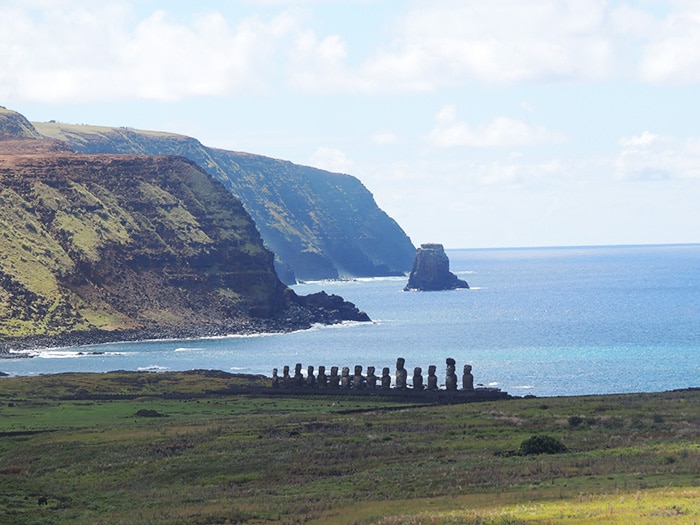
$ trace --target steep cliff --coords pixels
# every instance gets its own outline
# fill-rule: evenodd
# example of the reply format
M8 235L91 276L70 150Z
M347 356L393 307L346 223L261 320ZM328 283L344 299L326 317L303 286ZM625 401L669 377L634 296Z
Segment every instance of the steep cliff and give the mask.
M255 225L238 200L190 160L177 156L91 155L69 152L59 141L31 139L31 129L6 133L0 141L0 338L57 335L72 333L133 331L140 337L209 335L247 331L301 328L315 322L335 322L346 319L369 320L365 314L338 298L309 302L282 284L275 273L272 253L264 247ZM0 129L15 129L21 119L6 112L0 115Z
M402 275L410 270L415 250L410 240L396 222L378 207L371 193L354 177L324 171L262 156L205 147L196 139L174 134L118 128L68 125L52 122L34 124L42 134L65 142L77 151L85 153L156 154L176 154L189 158L218 180L233 194L239 198L256 223L266 245L275 253L278 273L285 282L293 282L294 278L308 280L354 276Z

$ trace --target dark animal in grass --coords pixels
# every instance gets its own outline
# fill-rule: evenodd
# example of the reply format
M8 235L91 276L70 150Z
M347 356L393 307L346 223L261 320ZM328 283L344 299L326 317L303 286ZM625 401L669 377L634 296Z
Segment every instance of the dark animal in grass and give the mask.
M47 505L48 503L48 497L46 496L39 496L37 500L38 505L40 506Z

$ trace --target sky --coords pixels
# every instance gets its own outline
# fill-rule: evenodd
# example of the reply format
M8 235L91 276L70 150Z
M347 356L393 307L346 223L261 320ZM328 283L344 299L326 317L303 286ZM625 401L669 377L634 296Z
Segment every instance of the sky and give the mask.
M115 126L175 132L195 137L208 146L254 153L355 176L370 190L379 206L397 221L415 244L437 242L452 248L687 243L700 242L700 4L698 0L384 0L179 0L0 0L0 105L18 111L31 120Z

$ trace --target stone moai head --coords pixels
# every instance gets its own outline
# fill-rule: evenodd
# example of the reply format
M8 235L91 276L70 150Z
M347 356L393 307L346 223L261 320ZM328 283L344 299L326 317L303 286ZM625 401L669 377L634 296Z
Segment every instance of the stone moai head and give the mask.
M332 366L331 369L331 375L333 376L337 376L338 374L338 367L336 366Z
M307 374L308 376L312 376L314 372L314 366L308 366L307 369Z
M290 367L287 365L286 364L283 368L283 375L288 376L289 374Z
M385 377L390 375L390 368L388 367L384 367L382 370L382 376L384 376Z
M362 374L362 369L364 368L360 365L355 365L354 370L354 375L358 376Z
M273 377L277 377L278 375L278 370L277 368L273 368Z
M438 368L434 365L430 365L428 369L428 374L432 376L436 374L436 369Z
M456 361L452 358L447 358L446 361L446 363L448 367L451 366L453 367L456 366Z
M463 371L464 375L465 374L471 373L472 367L471 365L465 365Z
M400 356L397 360L396 365L396 369L399 370L403 370L405 365L405 359L401 357Z
M349 376L349 367L343 367L342 370L341 374L344 378L345 377Z
M375 373L375 367L373 366L368 366L367 370L367 374L370 376L373 376Z
M420 367L415 367L414 370L414 376L417 376L422 374L422 368Z
M299 374L301 373L302 365L301 363L297 363L295 366L295 374Z
M320 365L318 369L318 374L321 375L325 375L325 367L324 365Z

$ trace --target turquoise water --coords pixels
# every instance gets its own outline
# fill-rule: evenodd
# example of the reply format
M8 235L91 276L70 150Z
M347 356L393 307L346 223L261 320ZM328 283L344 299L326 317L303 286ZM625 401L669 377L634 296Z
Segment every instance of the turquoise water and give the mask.
M369 366L393 368L397 357L404 356L409 373L416 366L436 365L443 382L446 356L457 359L459 374L463 364L472 364L476 383L500 388L516 395L567 395L654 391L700 386L700 245L468 250L448 250L452 270L469 283L472 289L447 292L403 292L404 277L301 284L295 287L302 294L323 290L341 295L368 312L374 323L317 328L291 334L184 341L166 341L103 345L41 352L33 359L0 361L0 371L21 375L72 371L220 369L233 372L270 374L273 367L281 369L284 365Z

